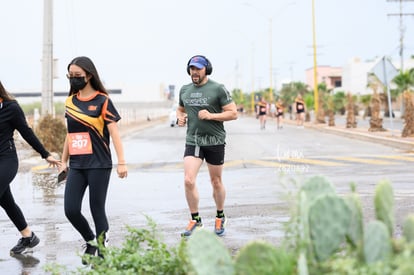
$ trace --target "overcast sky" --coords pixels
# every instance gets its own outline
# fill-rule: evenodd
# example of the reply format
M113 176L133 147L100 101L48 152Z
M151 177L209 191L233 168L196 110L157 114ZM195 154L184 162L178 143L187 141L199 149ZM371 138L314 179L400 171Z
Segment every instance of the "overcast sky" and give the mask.
M74 56L87 55L94 61L101 76L108 88L133 87L152 87L173 84L178 87L190 81L186 71L187 61L193 54L205 54L213 65L212 78L223 83L230 89L237 87L249 92L254 84L255 88L269 88L270 78L270 23L272 19L272 74L273 84L286 80L305 81L305 70L313 66L312 47L312 0L210 0L206 1L172 0L59 0L54 2L54 57L58 59L58 78L54 82L54 90L68 91L68 82L65 77L67 65ZM317 59L318 65L342 66L354 57L360 57L363 61L386 55L399 61L399 17L388 15L399 12L399 3L382 0L315 0ZM31 91L41 91L41 66L43 35L43 0L38 0L1 1L0 48L0 79L10 92ZM405 15L405 54L407 58L414 53L414 17ZM414 1L403 4L404 12L414 13Z

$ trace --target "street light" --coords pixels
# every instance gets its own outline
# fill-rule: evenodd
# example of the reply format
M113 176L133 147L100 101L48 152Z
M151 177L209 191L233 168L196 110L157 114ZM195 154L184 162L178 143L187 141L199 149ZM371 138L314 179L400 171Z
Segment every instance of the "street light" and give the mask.
M273 67L272 62L272 18L269 18L269 63L269 76L270 81L269 86L269 99L271 103L273 100L273 93L272 86L273 88L272 70Z
M280 9L274 15L270 17L268 17L269 25L269 82L270 80L269 87L269 101L273 101L273 88L272 72L273 68L272 55L272 25L273 17L280 14L280 12L282 12L284 8L286 8L291 5L295 4L295 2L290 2L286 4ZM267 17L263 12L255 6L250 3L246 2L243 3L243 4L250 7L254 8L261 15Z
M43 29L43 43L42 66L42 111L41 115L44 116L48 114L53 116L53 0L44 0L44 6Z
M313 68L314 76L314 107L315 117L317 120L318 110L318 103L319 99L318 92L317 70L317 62L316 55L317 57L316 50L316 39L315 20L315 0L312 0L312 24L313 44L313 60L314 70Z

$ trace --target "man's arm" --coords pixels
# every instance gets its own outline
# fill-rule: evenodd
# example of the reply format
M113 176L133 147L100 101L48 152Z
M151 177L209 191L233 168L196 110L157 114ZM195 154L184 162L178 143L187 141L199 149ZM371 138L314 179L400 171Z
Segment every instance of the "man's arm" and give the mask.
M177 108L176 112L177 122L178 126L184 126L186 123L187 118L187 114L184 107L179 105Z
M219 113L211 113L207 110L200 110L198 114L199 119L206 120L227 121L233 120L237 119L237 108L236 103L232 102L222 107L223 112Z

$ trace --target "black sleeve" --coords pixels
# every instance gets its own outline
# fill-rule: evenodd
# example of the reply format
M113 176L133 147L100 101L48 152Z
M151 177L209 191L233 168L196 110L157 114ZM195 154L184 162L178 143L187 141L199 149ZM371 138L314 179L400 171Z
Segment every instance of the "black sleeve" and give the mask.
M47 158L50 154L49 153L45 148L37 137L27 123L25 115L23 111L19 105L17 104L13 104L14 109L14 116L12 120L14 126L18 131L27 143L36 151L40 154L43 159Z

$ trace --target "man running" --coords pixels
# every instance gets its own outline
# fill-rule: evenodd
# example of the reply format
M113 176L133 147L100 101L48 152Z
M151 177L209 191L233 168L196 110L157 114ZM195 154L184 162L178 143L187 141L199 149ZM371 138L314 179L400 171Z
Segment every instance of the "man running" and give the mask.
M203 223L199 214L199 194L196 185L196 177L205 158L207 165L213 190L213 196L216 206L217 212L215 222L215 232L218 236L222 236L225 231L226 218L224 212L224 203L226 194L222 179L222 173L224 161L226 131L225 133L223 122L237 119L237 108L230 94L224 86L208 78L212 71L212 66L209 60L205 56L198 55L192 57L187 64L187 72L191 77L192 83L183 86L180 91L179 98L179 105L177 109L177 122L179 126L185 126L187 123L187 131L184 158L184 174L185 194L191 215L191 219L185 230L181 235L185 237L190 236L195 229L203 227Z

